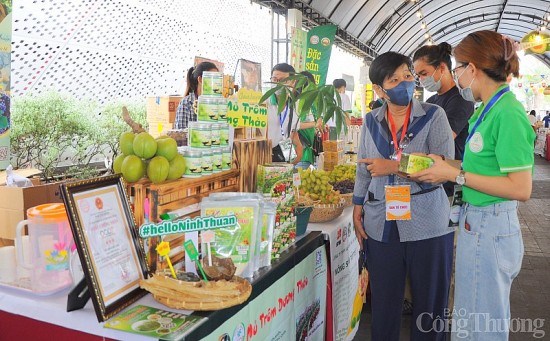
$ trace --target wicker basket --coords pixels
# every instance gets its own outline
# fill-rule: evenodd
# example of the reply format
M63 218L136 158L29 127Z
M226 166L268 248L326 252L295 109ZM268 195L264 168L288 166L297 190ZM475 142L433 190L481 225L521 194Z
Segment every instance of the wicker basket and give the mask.
M309 223L316 223L327 222L335 219L341 215L345 207L343 198L339 204L315 204L312 212L311 213Z
M353 198L353 191L352 193L342 194L341 195L341 196L344 201L344 206L346 207L353 206L352 200Z

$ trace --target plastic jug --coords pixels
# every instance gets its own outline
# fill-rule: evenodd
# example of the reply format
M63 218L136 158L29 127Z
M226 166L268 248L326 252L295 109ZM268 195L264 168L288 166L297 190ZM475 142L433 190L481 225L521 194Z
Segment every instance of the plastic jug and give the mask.
M24 259L22 247L17 249L17 261L20 266L31 271L31 290L38 294L49 294L63 289L73 284L70 269L70 256L74 243L64 205L59 203L34 206L27 210L27 220L20 221L16 228L16 237L18 245L22 245L21 241L23 228L27 224L31 251L31 259Z

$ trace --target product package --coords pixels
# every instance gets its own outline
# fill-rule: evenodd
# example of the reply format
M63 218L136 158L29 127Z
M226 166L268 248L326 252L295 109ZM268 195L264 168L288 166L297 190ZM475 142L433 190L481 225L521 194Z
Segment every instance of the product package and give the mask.
M237 269L235 274L245 278L251 278L255 270L255 247L257 235L257 227L258 221L260 221L261 206L258 199L228 200L223 200L207 197L202 200L201 207L201 216L224 216L235 215L238 221L237 225L213 230L215 233L215 241L211 243L209 251L206 245L202 244L203 256L209 252L218 257L224 258L231 257Z
M411 174L424 170L432 166L434 162L432 159L426 156L415 155L403 153L400 160L399 165L399 171L404 173Z
M296 221L294 213L295 203L295 196L293 184L293 164L280 163L279 164L259 165L257 175L257 192L263 195L264 199L277 205L274 230L273 234L272 259L278 259L281 253L294 243L296 234Z

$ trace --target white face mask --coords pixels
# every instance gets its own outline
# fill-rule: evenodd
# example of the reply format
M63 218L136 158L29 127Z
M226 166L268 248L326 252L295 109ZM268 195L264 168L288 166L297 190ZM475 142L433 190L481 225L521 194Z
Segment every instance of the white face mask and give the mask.
M468 64L464 69L464 71L457 77L453 77L455 83L458 89L460 94L466 101L475 102L476 102L471 86L472 85L474 80L475 80L475 76L472 80L468 86L469 87L461 88L461 87L459 83L459 80L469 66Z
M420 81L420 85L430 92L437 92L440 90L441 86L441 81L443 74L441 74L440 80L436 81L435 80L433 76L437 70L437 68L432 75L427 77L422 81L421 79Z

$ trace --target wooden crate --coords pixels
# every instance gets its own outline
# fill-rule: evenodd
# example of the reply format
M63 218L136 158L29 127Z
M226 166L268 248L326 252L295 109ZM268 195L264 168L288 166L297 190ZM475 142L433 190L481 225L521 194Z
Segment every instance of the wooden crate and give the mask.
M194 217L200 215L200 203L203 198L214 192L237 192L239 188L239 170L233 169L197 178L183 178L158 184L153 184L147 179L142 179L138 182L126 184L132 205L137 226L141 226L144 222L144 207L145 199L149 198L151 215L150 222L160 222L160 215L178 210L183 214L178 214L178 218ZM169 241L171 250L170 258L175 267L179 268L183 264L185 252L182 247L184 239L184 234L174 234L163 237L163 241ZM147 261L152 271L167 268L165 260L158 258L155 249L161 238L148 238L147 243L148 257Z
M257 166L259 165L270 164L272 160L272 149L271 140L267 139L251 139L249 140L242 140L234 141L233 154L233 162L234 168L240 169L239 190L241 192L256 192Z

